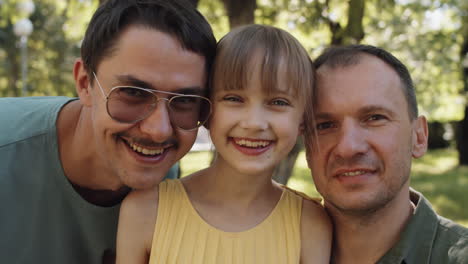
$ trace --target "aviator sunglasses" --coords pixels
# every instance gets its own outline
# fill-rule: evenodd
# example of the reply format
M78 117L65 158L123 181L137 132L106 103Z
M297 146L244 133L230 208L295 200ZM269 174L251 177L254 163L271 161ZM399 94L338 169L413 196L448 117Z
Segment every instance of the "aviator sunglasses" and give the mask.
M107 111L110 117L118 122L132 124L136 123L146 118L155 110L158 105L159 100L163 100L167 101L168 112L170 121L173 125L183 130L193 130L203 125L208 119L211 112L211 104L210 100L202 96L196 95L190 95L174 93L138 87L128 86L117 86L112 88L107 95L105 93L95 73L92 72L103 95L106 99L106 105ZM157 97L165 94L168 98Z

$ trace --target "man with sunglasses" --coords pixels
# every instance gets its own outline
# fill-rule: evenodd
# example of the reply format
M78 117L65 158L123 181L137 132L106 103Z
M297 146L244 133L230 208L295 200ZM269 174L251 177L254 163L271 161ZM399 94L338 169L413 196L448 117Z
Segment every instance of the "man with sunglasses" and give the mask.
M81 57L74 65L73 74L79 99L58 97L14 98L0 99L0 175L1 225L0 255L4 263L105 263L112 258L115 241L119 204L131 189L150 188L156 186L175 163L189 151L195 141L197 130L208 118L211 111L211 104L207 97L207 77L215 52L216 41L207 22L191 3L181 0L107 0L97 10L90 22L81 47Z

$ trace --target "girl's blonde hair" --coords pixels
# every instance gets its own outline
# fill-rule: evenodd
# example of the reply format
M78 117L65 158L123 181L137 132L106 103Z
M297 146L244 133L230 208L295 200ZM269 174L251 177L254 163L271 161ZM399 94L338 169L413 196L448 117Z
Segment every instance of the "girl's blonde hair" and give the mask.
M305 48L289 33L281 29L271 26L254 24L236 28L221 39L217 46L217 51L210 79L211 94L220 89L225 90L234 90L245 89L255 67L260 67L260 82L263 90L268 94L274 91L285 91L284 87L280 87L279 76L283 77L288 85L287 89L303 103L305 107L304 119L305 133L311 132L313 121L313 107L312 103L315 72L313 64Z

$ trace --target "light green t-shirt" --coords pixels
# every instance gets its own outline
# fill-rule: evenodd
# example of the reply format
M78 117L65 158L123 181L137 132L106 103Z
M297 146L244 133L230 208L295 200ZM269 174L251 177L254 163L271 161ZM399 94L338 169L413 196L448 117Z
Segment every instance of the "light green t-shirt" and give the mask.
M56 128L56 119L61 107L73 99L64 97L31 97L27 98L0 98L0 262L20 264L40 263L55 264L85 264L102 263L103 253L110 248L114 251L119 209L119 205L111 207L101 207L88 203L77 194L65 176L59 158Z

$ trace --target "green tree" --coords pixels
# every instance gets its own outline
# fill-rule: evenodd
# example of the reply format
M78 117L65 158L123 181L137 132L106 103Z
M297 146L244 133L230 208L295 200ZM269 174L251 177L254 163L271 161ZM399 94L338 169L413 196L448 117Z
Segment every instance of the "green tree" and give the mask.
M17 55L17 38L13 32L13 26L17 17L8 15L14 13L15 5L17 3L7 2L3 2L0 6L0 78L0 95L9 96L21 96L20 89L17 84L20 77L20 65L19 58Z
M36 8L34 13L29 17L34 26L34 29L28 40L28 77L27 86L29 90L28 95L74 95L74 84L71 71L74 60L79 56L79 44L85 29L85 24L98 3L91 1L70 0L64 1L42 0L35 2ZM6 0L0 6L0 62L1 66L0 73L0 96L17 96L21 95L19 87L22 86L19 73L20 63L19 58L20 54L17 44L18 39L13 33L12 27L19 17L16 11L18 0Z
M463 101L463 77L460 65L464 52L463 36L466 35L466 2L458 0L426 1L407 1L403 4L394 5L391 9L380 12L371 19L371 25L374 25L371 40L396 54L408 67L413 77L421 112L428 117L431 125L441 122L445 122L461 120L466 109L466 99ZM459 150L460 164L468 164L468 149L466 137L461 136L468 134L466 118L458 123L456 142Z
M221 0L224 5L229 21L230 28L232 29L239 26L254 23L255 19L254 13L257 7L256 0Z

